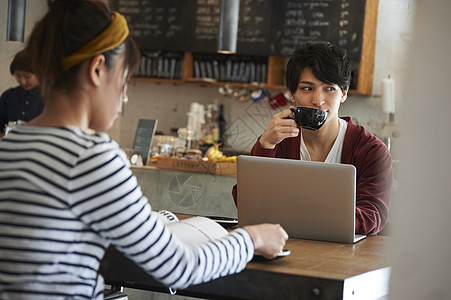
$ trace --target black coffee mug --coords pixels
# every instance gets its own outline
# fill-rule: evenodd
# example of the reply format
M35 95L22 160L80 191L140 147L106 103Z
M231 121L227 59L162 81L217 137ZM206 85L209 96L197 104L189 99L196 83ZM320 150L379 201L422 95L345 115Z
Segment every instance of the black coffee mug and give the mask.
M316 131L321 128L321 126L325 123L327 116L327 112L316 108L300 106L296 108L290 108L293 113L295 122L302 128L310 130Z

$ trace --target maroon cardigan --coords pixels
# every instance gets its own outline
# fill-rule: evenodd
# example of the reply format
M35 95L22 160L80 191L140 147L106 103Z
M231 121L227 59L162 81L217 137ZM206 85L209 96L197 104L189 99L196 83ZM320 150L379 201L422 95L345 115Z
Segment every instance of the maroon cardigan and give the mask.
M357 171L356 194L356 209L355 232L359 234L375 235L383 229L387 221L393 180L392 165L392 160L391 155L384 143L360 125L355 125L349 117L343 117L348 123L342 151L341 163L354 165ZM251 151L251 155L269 157L283 158L300 160L300 136L285 139L276 146L275 149L266 149L262 148L258 139ZM236 205L237 201L237 187L235 184L232 193Z

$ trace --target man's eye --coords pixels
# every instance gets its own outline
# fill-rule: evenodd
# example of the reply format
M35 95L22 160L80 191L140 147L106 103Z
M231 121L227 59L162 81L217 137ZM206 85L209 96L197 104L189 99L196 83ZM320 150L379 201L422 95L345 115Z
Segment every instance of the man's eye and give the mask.
M303 87L299 87L300 90L303 91L310 91L313 89L311 87L307 86Z
M335 91L336 90L335 87L330 86L325 88L327 89L325 90L330 91Z

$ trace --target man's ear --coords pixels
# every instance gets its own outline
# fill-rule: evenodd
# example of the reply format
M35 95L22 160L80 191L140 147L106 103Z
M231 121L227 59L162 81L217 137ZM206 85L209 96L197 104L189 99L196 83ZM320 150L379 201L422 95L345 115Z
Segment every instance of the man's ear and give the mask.
M344 89L341 100L340 99L340 103L342 103L346 101L347 99L349 88L345 90Z
M95 56L90 62L90 63L88 67L88 73L90 81L96 86L100 85L100 79L103 75L105 63L105 58L103 54L102 54Z
M291 103L289 104L295 107L297 106L296 103L295 98L291 91L288 90L288 93L289 99L286 99Z

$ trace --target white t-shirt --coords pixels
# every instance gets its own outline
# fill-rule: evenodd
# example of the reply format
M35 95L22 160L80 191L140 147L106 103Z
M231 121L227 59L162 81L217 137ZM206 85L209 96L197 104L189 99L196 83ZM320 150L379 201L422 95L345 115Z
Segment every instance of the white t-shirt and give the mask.
M339 132L337 137L331 149L326 158L325 163L341 163L342 150L343 146L344 139L348 124L345 120L339 118ZM312 161L310 156L302 135L302 130L301 132L301 136L300 155L300 159L306 161Z

